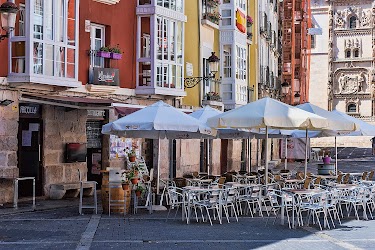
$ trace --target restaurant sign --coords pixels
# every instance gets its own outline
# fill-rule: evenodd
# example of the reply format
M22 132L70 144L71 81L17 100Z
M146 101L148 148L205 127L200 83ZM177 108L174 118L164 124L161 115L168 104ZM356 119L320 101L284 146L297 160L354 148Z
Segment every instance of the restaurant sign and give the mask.
M119 71L118 69L110 68L100 68L94 67L94 79L93 84L96 85L116 86L119 86Z
M26 104L20 104L19 107L19 114L21 118L40 118L41 114L41 112L40 105L38 104L24 103Z

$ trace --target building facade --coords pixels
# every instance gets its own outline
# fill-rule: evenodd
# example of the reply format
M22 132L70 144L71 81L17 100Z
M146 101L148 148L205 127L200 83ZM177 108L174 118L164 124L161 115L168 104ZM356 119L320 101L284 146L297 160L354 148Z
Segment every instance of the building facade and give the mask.
M322 28L322 35L316 35L313 40L314 42L311 54L311 67L314 71L311 72L311 81L315 90L310 89L311 101L326 109L331 110L335 109L363 119L368 121L372 121L374 114L374 107L373 96L374 92L373 83L374 53L374 17L373 10L375 5L374 1L335 1L312 1L313 26ZM316 91L316 84L328 91Z

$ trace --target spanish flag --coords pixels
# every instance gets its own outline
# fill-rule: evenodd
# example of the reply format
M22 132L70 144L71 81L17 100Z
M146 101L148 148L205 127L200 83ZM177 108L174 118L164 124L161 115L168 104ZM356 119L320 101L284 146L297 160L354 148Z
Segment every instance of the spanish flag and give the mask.
M237 9L236 14L236 26L240 32L241 31L242 33L246 33L246 16L245 14L240 11L242 10Z

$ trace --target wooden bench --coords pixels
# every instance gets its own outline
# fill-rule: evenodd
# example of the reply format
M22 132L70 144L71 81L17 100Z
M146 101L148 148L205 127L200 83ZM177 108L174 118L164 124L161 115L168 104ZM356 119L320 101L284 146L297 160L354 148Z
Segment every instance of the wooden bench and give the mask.
M80 191L80 183L78 182L74 182L72 183L63 183L51 184L50 187L50 199L61 199L64 197L77 197ZM86 196L92 196L94 191L94 183L85 183L84 181L83 186L83 195Z

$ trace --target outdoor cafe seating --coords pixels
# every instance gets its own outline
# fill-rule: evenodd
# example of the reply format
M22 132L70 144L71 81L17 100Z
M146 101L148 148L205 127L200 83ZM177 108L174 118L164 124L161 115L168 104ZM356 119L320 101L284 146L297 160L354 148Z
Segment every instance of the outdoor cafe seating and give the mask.
M342 177L351 176L346 174L322 176L311 174L307 175L306 178L298 179L285 178L279 174L267 173L268 181L266 185L264 173L262 178L246 178L252 175L233 175L229 182L222 177L208 183L198 185L193 181L189 180L186 187L178 188L172 182L167 188L170 203L168 218L172 209L182 209L181 219L188 224L200 223L220 224L240 221L242 216L260 217L267 218L266 226L270 218L274 217L273 224L279 219L282 225L287 220L289 228L296 228L313 223L320 229L328 229L337 227L337 224L341 225L343 219L354 215L358 221L362 218L365 220L372 219L375 211L375 183L367 174L365 178L354 180ZM299 173L297 177L304 177ZM361 178L366 174L361 173Z

